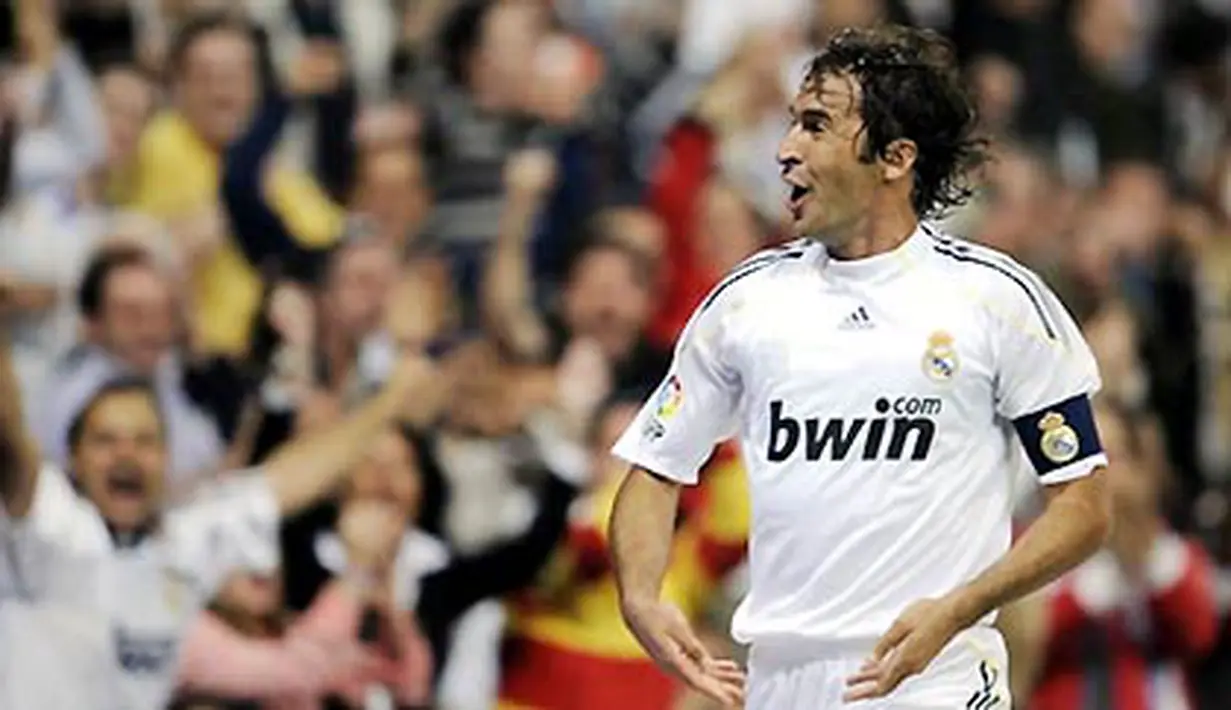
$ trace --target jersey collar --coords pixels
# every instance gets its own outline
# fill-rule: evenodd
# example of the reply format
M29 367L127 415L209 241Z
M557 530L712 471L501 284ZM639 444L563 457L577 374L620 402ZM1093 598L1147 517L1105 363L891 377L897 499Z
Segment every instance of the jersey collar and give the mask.
M824 250L818 263L823 272L836 278L866 281L887 279L907 270L920 260L928 249L928 238L920 224L909 237L894 250L859 259L834 259Z

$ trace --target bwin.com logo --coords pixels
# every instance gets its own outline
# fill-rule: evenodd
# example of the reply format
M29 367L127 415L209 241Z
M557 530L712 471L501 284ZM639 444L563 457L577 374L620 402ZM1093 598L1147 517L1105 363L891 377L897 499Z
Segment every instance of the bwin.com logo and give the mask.
M897 461L905 459L916 461L927 459L936 433L936 417L943 411L943 403L940 398L903 396L895 399L880 397L874 402L875 417L833 418L823 421L817 417L797 418L785 410L787 406L781 399L769 402L770 422L767 453L769 462L785 462L801 448L806 461L841 461L856 457L866 461L878 460Z

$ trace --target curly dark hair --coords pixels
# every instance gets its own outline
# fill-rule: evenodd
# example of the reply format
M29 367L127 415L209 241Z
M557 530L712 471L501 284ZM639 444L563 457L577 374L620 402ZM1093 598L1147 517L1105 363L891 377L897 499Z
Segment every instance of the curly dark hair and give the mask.
M848 75L861 86L861 113L866 129L865 151L860 160L871 162L895 140L906 138L917 144L912 205L919 217L935 216L963 203L972 195L971 174L987 159L987 141L975 135L978 122L976 107L958 68L952 44L937 32L896 25L886 25L869 28L848 28L834 36L810 63L803 84L805 90L816 90L825 76Z

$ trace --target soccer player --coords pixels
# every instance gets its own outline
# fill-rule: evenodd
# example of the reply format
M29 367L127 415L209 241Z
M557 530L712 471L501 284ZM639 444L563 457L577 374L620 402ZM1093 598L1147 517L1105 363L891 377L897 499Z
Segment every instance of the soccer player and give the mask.
M164 511L159 509L167 461L165 429L154 390L142 380L122 381L105 387L77 418L69 433L76 489L62 470L41 460L24 427L6 345L0 341L0 708L90 708L98 710L153 710L164 707L173 688L180 644L196 616L231 572L276 560L280 518L303 508L329 493L387 427L408 413L411 393L421 396L434 375L425 361L409 356L401 362L382 391L338 426L291 443L258 469L227 475L183 504ZM357 561L347 578L359 589L371 588L379 563Z
M656 661L713 698L755 710L827 709L866 699L868 708L900 710L1007 709L1009 701L1004 642L991 625L998 607L1048 583L1098 549L1110 525L1102 471L1106 463L1091 416L1090 396L1101 385L1092 355L1066 309L1035 275L1001 253L942 235L921 220L969 196L965 174L982 156L974 111L944 39L929 31L886 27L841 32L811 63L790 109L792 122L778 155L797 241L747 259L709 294L680 336L670 374L613 449L631 465L612 513L612 535L622 609L627 624ZM707 655L678 611L659 599L680 486L692 484L715 442L737 433L747 466L751 498L750 589L733 619L733 636L751 646L747 680L733 663ZM1046 511L1010 550L1011 473L1023 448L1046 490Z

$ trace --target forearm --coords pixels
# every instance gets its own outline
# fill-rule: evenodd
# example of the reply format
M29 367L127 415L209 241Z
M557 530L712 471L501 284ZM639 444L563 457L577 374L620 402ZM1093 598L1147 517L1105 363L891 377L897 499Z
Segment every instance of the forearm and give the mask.
M40 311L47 309L55 305L59 294L54 286L14 279L8 280L0 276L0 318Z
M353 413L336 424L295 439L273 454L264 467L278 502L281 513L287 515L305 508L327 494L365 454L372 441L393 421L400 405L399 398L395 391L386 388Z
M542 354L533 352L543 341L543 326L533 308L531 293L532 280L528 258L528 236L539 206L510 199L501 218L500 235L491 257L483 285L483 297L486 320L500 339L524 356Z
M313 97L312 103L319 126L329 128L316 130L314 137L314 161L315 175L331 197L340 203L346 201L346 189L354 181L356 158L356 146L352 138L359 108L359 91L353 80L347 80L332 93Z
M275 146L292 108L289 99L278 92L271 92L246 133L228 149L224 157L220 190L222 203L227 212L237 244L247 260L256 268L261 268L269 258L291 258L304 249L296 240L287 224L267 200L262 179L264 168Z
M658 600L669 559L679 495L679 484L664 480L639 467L633 467L622 482L612 510L609 536L621 601L625 605Z
M7 339L0 337L0 497L8 513L14 517L24 517L32 504L39 462L37 448L25 427L19 385L12 368Z
M973 624L987 614L1048 584L1089 557L1103 545L1110 527L1110 519L1103 472L1101 468L1090 475L1066 485L1064 489L1050 498L1044 512L1030 527L1009 553L968 584L955 591L956 599L963 626Z
M997 624L1005 640L1012 662L1009 669L1009 683L1012 696L1016 704L1026 705L1032 693L1042 666L1045 652L1047 628L1047 597L1042 594L1033 594L1011 602L1003 608Z
M101 162L106 156L106 143L105 122L89 70L75 49L68 45L59 47L55 61L53 78L56 103L53 118L58 131L75 151L83 167L90 168Z
M233 698L275 699L280 696L321 693L327 688L332 678L330 672L344 663L352 639L344 638L312 640L302 643L293 639L259 639L246 637L232 630L210 613L204 613L198 620L187 640L179 672L179 683L183 688Z

